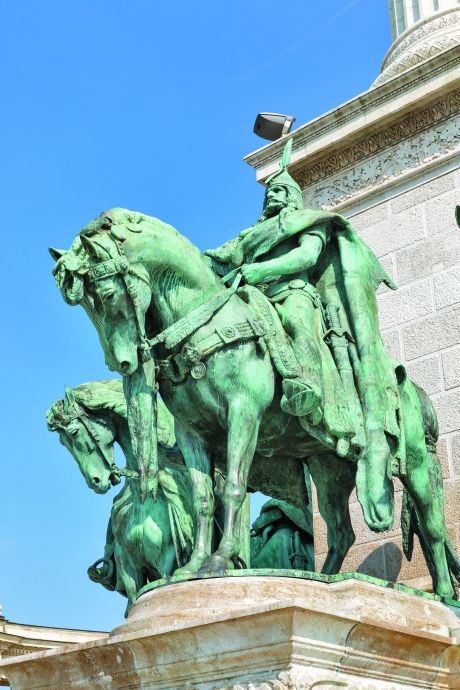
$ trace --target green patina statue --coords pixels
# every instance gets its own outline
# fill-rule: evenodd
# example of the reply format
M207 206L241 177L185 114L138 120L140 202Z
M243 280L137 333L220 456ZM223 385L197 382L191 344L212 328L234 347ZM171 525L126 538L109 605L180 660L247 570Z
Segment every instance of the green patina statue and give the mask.
M75 458L89 488L100 494L106 493L111 487L119 483L122 476L127 478L125 485L114 500L107 533L107 541L103 558L89 569L90 578L127 596L129 605L134 601L140 588L149 581L171 575L176 568L187 561L193 547L194 531L190 484L175 445L172 418L162 403L158 402L157 428L159 467L157 499L151 495L142 503L139 497L139 485L136 479L138 475L126 418L126 405L121 380L112 380L88 383L66 391L64 400L55 401L47 413L48 429L58 432L61 442ZM115 441L119 444L126 459L126 468L116 467L113 449Z
M141 588L157 579L170 576L181 565L185 563L192 550L194 541L194 520L190 480L174 436L174 420L162 402L158 400L157 429L159 468L159 487L156 501L152 497L142 503L139 497L138 475L128 428L126 403L121 380L108 380L87 383L65 391L65 398L54 402L47 412L48 429L59 432L60 441L72 454L89 488L99 494L105 494L112 486L119 485L121 477L126 477L126 484L115 498L108 526L104 556L87 569L90 579L127 597L129 609ZM261 568L287 567L291 569L314 570L311 521L300 509L282 501L269 501L263 506L261 515L253 526L250 550L242 548L240 556L247 564L254 559L254 567ZM113 447L117 442L126 458L126 467L120 469L115 463ZM248 519L243 519L240 530L249 533ZM215 526L217 533L221 527L217 518Z
M248 489L258 489L305 510L307 495L303 466L307 467L316 485L320 510L327 523L329 550L322 572L337 573L354 538L347 503L355 483L367 525L378 532L389 528L393 521L393 476L399 475L407 492L405 513L407 534L420 533L437 594L452 598L460 567L446 531L438 460L427 444L427 429L433 430L435 417L427 396L410 381L403 367L386 356L379 332L375 291L382 281L395 288L371 250L361 241L348 221L335 213L303 209L301 191L287 171L291 149L288 141L278 173L269 178L262 215L258 222L227 244L204 255L172 227L154 218L122 209L111 209L84 227L68 252L53 250L55 278L66 302L83 306L98 331L108 366L122 374L141 502L157 495L160 469L155 428L157 386L176 423L176 437L192 480L196 529L192 555L179 572L188 574L221 572L239 565L240 547L237 520ZM214 502L211 467L221 467L225 476L223 532L217 550L212 553Z

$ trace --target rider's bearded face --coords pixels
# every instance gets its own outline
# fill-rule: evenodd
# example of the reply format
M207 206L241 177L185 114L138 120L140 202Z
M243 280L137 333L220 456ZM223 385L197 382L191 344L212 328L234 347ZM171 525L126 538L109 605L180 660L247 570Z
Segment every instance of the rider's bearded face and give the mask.
M273 185L267 190L265 200L265 217L271 217L277 215L281 210L287 206L288 196L285 187L278 185Z

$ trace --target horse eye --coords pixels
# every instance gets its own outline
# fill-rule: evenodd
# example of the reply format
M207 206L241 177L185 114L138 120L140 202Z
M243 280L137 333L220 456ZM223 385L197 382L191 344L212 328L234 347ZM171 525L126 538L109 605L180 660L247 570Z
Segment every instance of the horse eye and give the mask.
M78 428L74 428L70 430L69 429L69 434L73 437L77 436L78 432L79 434L79 430Z

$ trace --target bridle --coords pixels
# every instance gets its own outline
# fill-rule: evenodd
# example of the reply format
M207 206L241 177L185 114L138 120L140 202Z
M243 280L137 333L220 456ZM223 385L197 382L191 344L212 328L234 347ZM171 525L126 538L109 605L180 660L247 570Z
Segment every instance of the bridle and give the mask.
M79 420L86 430L90 441L90 451L97 453L110 473L111 483L115 485L120 483L120 477L135 478L139 478L139 473L127 468L119 468L114 461L113 455L108 452L103 445L98 431L84 408L79 405L75 402L72 402L73 411L70 413L55 413L53 420L53 426L67 431L67 427L73 420Z
M114 242L120 256L100 262L89 268L87 276L90 283L94 283L112 276L119 276L121 279L126 292L130 299L133 308L138 338L139 339L138 346L142 363L146 362L152 357L150 340L148 340L145 329L145 315L142 311L136 282L132 278L134 277L142 281L150 288L150 284L148 280L138 272L133 269L124 253L124 248L120 240L110 233L111 238Z
M142 362L146 362L153 358L152 351L158 344L164 343L167 350L171 350L192 335L196 330L209 321L214 314L226 304L233 294L235 294L241 280L241 273L234 276L233 284L216 293L199 306L157 335L152 339L148 339L145 330L145 315L142 311L139 298L138 287L133 277L142 281L151 289L149 281L131 266L125 255L122 241L110 231L110 236L118 250L120 256L99 262L89 268L87 276L90 283L95 283L108 277L116 275L120 277L133 308L138 338L137 344Z

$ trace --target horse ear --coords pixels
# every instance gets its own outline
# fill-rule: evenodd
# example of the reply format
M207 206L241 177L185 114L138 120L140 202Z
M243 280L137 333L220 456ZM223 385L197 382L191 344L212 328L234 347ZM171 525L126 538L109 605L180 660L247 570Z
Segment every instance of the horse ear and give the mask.
M66 250L62 250L51 247L50 246L48 250L52 258L56 261L58 261L63 255L67 253Z
M88 237L84 235L80 235L81 244L85 250L93 259L98 260L100 257L99 248L95 242Z
M457 224L460 228L460 205L457 205L456 208L455 215Z
M65 387L65 402L67 406L71 408L75 405L76 401L75 397L74 392L70 387L66 386Z

